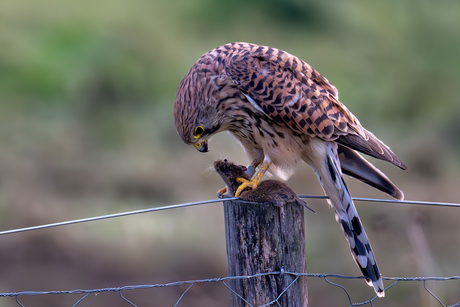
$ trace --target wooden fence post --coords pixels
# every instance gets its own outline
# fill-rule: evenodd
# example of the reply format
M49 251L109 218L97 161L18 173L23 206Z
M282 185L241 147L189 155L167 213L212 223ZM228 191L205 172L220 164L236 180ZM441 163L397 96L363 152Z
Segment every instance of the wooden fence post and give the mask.
M259 273L280 271L282 269L287 272L306 272L304 226L304 208L293 201L281 207L270 204L255 204L246 202L242 200L224 201L224 212L229 276L236 276L251 275ZM260 306L276 299L291 283L297 277L287 274L282 275L269 275L248 279L238 279L230 280L230 287L251 305L246 304L243 300L231 292L231 307ZM301 277L278 299L279 305L291 307L307 307L308 303L306 277ZM275 303L269 306L279 306Z

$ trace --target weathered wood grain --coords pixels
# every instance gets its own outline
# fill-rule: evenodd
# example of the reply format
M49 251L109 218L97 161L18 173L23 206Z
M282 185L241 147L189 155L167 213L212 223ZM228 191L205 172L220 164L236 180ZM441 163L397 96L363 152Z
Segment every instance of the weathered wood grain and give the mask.
M276 206L270 203L248 203L242 200L235 200L231 201L224 201L224 210L229 276L235 276L250 275L265 272L280 271L282 267L284 271L297 272L306 272L304 226L304 208L295 201L287 203L283 206ZM231 280L229 286L253 306L263 305L277 298L291 283L296 278L291 275L270 275L257 278ZM308 303L306 277L301 277L277 300L281 306L298 307L306 307ZM240 298L231 292L231 307L249 306ZM279 306L275 304L270 306Z

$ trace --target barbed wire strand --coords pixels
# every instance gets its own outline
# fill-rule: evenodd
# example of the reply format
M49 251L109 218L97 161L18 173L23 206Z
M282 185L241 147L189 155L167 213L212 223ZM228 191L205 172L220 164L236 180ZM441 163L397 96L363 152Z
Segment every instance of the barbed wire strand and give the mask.
M216 199L194 202L171 205L159 207L155 207L144 209L97 216L60 222L53 223L8 230L0 231L0 236L10 234L36 230L68 225L101 220L114 218L159 211L182 208L225 201L236 200L239 198L233 197L232 198ZM401 201L399 200L382 199L370 198L362 198L356 197L352 200L359 201L392 203L401 204L422 205L439 206L460 207L460 204L455 203L437 202L416 201L406 200ZM312 199L328 199L328 196L304 195L297 195L301 198Z
M267 303L260 306L261 307L269 306L274 303L276 302L278 305L279 306L281 307L280 303L279 305L279 300L284 293L300 278L300 276L296 276L296 278L280 293L277 298ZM281 270L280 275L285 273L286 272L282 271Z
M429 290L426 285L426 280L424 280L423 283L424 289L433 297L444 307L446 307L446 306L437 296L432 293L433 292Z
M137 305L136 305L123 296L122 292L120 291L122 290L118 291L120 297L126 302L132 306L137 307Z
M105 288L86 290L79 289L75 290L53 291L28 291L9 293L0 293L0 297L14 297L18 306L25 307L19 300L19 296L34 295L73 294L85 294L72 306L75 307L79 304L91 294L96 294L106 292L118 292L121 298L132 306L137 307L136 305L123 296L122 291L178 286L187 284L189 285L179 298L174 307L176 307L183 298L189 289L194 285L198 283L215 283L222 282L227 288L250 306L254 307L224 281L254 278L270 275L277 275L288 274L296 277L275 299L265 304L257 307L264 307L275 303L280 306L279 300L282 296L301 276L310 277L322 278L328 283L342 289L346 295L350 304L349 307L367 305L374 306L373 302L379 297L375 296L370 299L357 303L353 303L350 295L344 286L329 280L329 278L350 279L363 279L363 276L350 276L335 274L313 273L302 273L279 271L242 276L231 276L218 278L195 280L179 281L162 284L155 284L135 285L111 288ZM426 281L437 281L460 280L460 276L452 276L448 277L382 277L383 280L388 280L395 281L384 290L387 291L398 283L412 281L423 282L424 289L439 302L441 306L447 307L426 285ZM447 306L449 307L460 306L460 301L452 305Z
M224 282L226 281L222 281L223 284L234 294L242 300L247 304L248 304L249 307L255 307L251 304L246 300L239 294L235 291L229 286Z
M88 293L86 294L77 301L72 307L78 306L77 305L91 294L92 293Z
M16 303L20 306L23 307L25 306L23 305L19 302L18 296L15 296Z
M348 292L345 287L336 283L334 283L330 281L329 281L327 277L325 277L324 280L328 283L332 285L340 288L344 291L347 296L349 303L352 304L352 301L350 296Z
M111 214L92 217L73 220L40 225L22 228L2 231L0 233L2 235L42 229L54 227L74 224L101 220L132 215L167 210L187 207L205 204L220 202L223 200L221 199L212 199L214 200L209 200L194 202L172 205L137 210L118 213ZM225 200L234 200L239 198L233 197Z
M355 201L372 202L394 203L399 204L423 205L436 206L456 207L460 207L460 204L456 203L440 202L418 201L408 200L402 200L384 199L370 198L356 197L351 198ZM328 199L330 198L326 196L316 195L297 195L301 198L310 199Z
M178 307L177 306L182 299L186 293L194 284L193 282L188 288L187 286L187 288L182 294L174 306L174 307Z

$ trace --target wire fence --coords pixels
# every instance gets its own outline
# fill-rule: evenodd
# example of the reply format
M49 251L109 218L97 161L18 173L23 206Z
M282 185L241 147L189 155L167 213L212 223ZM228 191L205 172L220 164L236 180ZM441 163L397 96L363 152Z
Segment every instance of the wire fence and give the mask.
M247 276L234 276L219 278L179 281L161 284L147 284L85 290L81 289L74 290L54 291L28 291L9 293L0 293L0 297L7 298L14 298L16 302L19 306L26 307L19 299L23 296L60 295L64 294L83 295L71 306L74 307L80 304L92 294L98 294L106 292L115 292L119 294L121 300L132 306L139 306L126 298L122 293L131 290L145 290L154 288L175 287L185 285L189 286L182 293L173 307L178 306L181 301L189 290L196 284L211 283L222 283L232 293L245 301L251 307L280 306L280 299L293 284L302 276L310 278L319 278L324 279L328 284L341 288L348 299L349 306L360 306L367 305L374 306L374 300L384 300L384 298L379 298L375 296L360 302L353 302L349 293L345 287L337 282L333 282L329 279L363 279L363 276L350 276L331 274L302 273L278 271L279 272L271 272L263 273ZM245 300L242 296L229 286L228 281L238 279L247 279L256 278L271 275L291 275L296 278L274 299L262 305L254 306ZM460 280L460 276L453 276L449 277L383 277L384 280L393 281L385 290L391 295L389 289L401 282L417 282L422 283L425 290L438 302L440 306L449 307L460 306L460 300L452 305L448 305L432 292L427 285L427 281L437 281Z
M280 299L297 280L302 277L323 279L329 284L339 288L343 291L347 298L350 306L361 306L365 305L374 306L375 299L384 300L375 296L359 302L353 302L349 292L346 287L340 284L337 280L352 279L365 279L361 276L350 276L334 274L302 273L286 272L282 270L277 272L268 272L247 276L233 276L218 278L178 281L160 284L147 284L83 290L84 289L56 291L28 291L4 293L0 293L0 297L4 299L10 298L14 298L17 305L26 307L21 301L21 297L30 296L59 295L81 295L72 306L79 306L92 294L96 295L102 293L113 292L117 293L122 301L132 306L139 306L125 297L123 293L134 290L146 290L156 288L187 286L173 306L178 306L190 289L198 284L213 283L222 283L233 294L244 300L242 296L229 286L229 281L255 278L272 275L292 275L294 279L275 299L257 307L272 306L280 306ZM209 200L172 205L118 213L47 224L15 229L10 230L0 231L0 236L5 235L48 228L101 220L151 212L174 209L206 204L222 202L222 199ZM460 306L460 297L457 302L450 305L444 302L431 290L427 284L429 282L460 280L460 276L451 276L449 277L382 277L384 280L393 282L386 288L387 295L391 295L391 289L400 283L417 282L423 284L423 289L439 303L439 306L449 307ZM460 207L460 204L455 203L435 202L409 201L402 201L382 199L366 198L352 198L356 201L381 202L387 202L412 205ZM322 196L298 195L302 198L310 198L325 199L328 197ZM227 198L224 200L233 200L238 198ZM248 302L248 306L255 307ZM334 278L334 282L330 280Z
M214 200L209 200L186 203L166 206L156 207L144 209L111 214L92 217L47 224L9 230L0 231L0 236L10 234L49 228L68 225L114 218L159 211L175 209L200 205L223 202L223 199L212 199ZM405 200L375 199L377 198L362 198L354 197L353 200L356 201L377 202L394 203L408 205L438 206L453 207L460 207L460 204L456 203L438 202L417 201ZM304 195L297 195L301 198L318 199L328 199L328 196ZM236 196L231 198L225 198L226 201L239 199Z

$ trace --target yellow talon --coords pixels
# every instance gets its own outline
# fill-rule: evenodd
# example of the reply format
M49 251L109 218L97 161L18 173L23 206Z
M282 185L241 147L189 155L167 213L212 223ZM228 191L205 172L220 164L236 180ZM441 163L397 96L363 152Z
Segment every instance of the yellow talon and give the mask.
M238 188L235 194L235 197L239 197L240 194L247 188L255 189L257 187L258 183L253 180L249 181L245 180L247 182L243 182Z
M242 183L246 183L250 181L242 177L237 177L235 180L238 182Z
M227 192L227 187L225 187L223 188L219 190L218 190L217 194L219 198L223 198L224 196Z
M261 165L259 169L254 176L252 180L249 181L245 179L240 177L236 178L237 181L242 183L238 188L235 194L235 197L239 197L240 194L247 188L255 189L258 185L262 178L264 174L270 165L271 164L266 162Z

